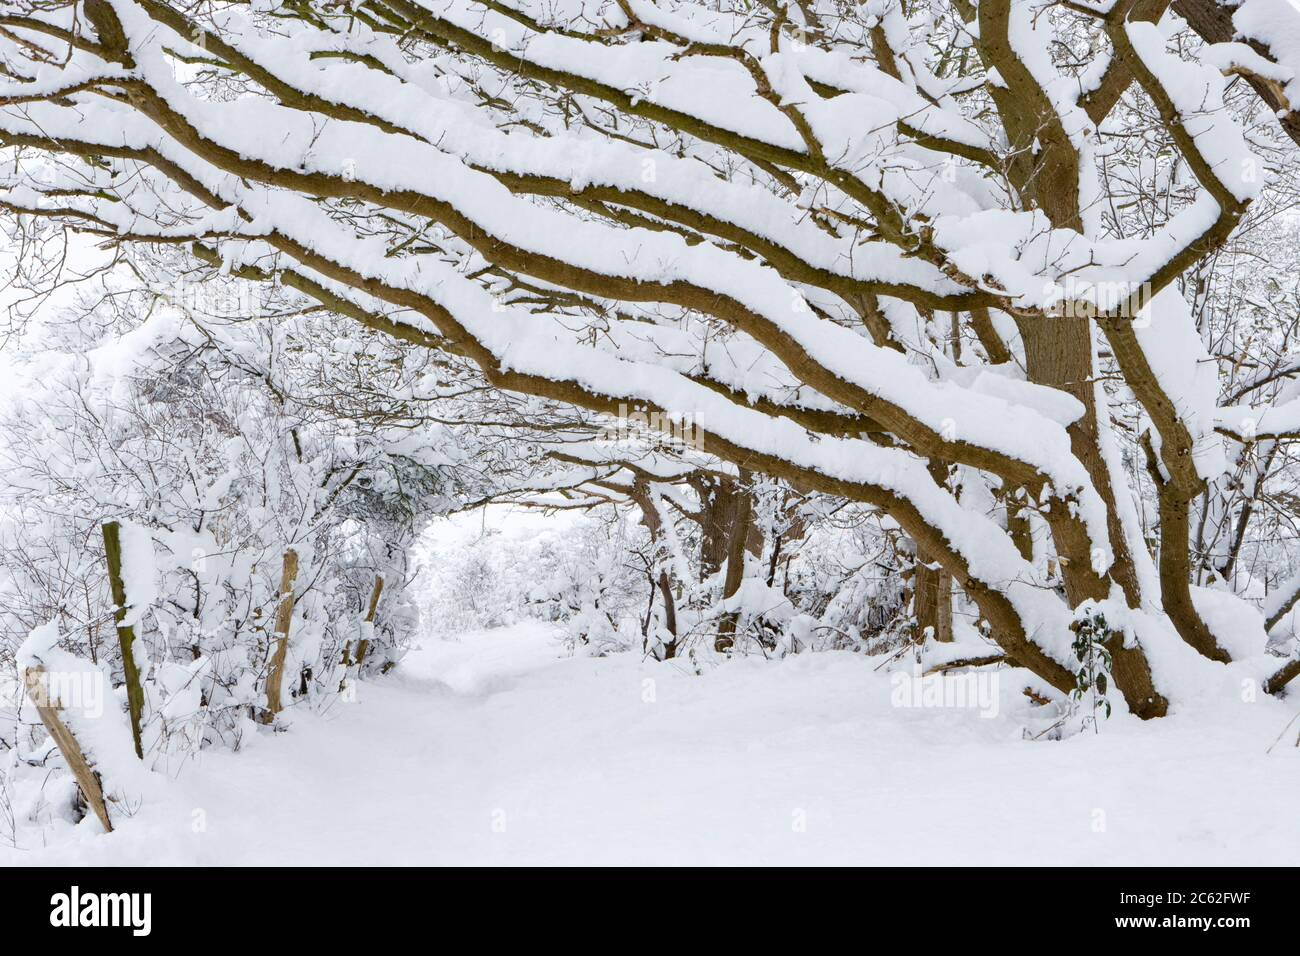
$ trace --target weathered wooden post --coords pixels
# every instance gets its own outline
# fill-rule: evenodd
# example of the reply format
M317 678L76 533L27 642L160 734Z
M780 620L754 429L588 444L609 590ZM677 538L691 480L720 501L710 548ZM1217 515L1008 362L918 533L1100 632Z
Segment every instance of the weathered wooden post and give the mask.
M275 645L268 675L266 693L267 702L266 713L263 718L263 723L271 723L282 708L282 684L289 634L294 608L294 598L293 591L298 571L298 554L291 548L284 553L280 591L280 598L274 627L273 638Z
M99 777L89 762L72 732L58 716L58 704L50 697L46 669L40 665L25 669L24 681L28 695L35 706L43 724L55 742L69 767L86 802L109 833L113 830L105 802Z
M384 584L383 578L377 574L370 599L368 610L364 623L371 626L365 629L363 636L359 641L357 650L356 665L360 668L367 652L369 643L369 635L372 631L374 621L376 614L377 607Z
M102 530L106 556L119 645L121 651L133 740L137 756L143 760L141 728L144 695L133 651L136 637L133 625L127 624L127 597L123 575L120 527L118 521L104 523Z

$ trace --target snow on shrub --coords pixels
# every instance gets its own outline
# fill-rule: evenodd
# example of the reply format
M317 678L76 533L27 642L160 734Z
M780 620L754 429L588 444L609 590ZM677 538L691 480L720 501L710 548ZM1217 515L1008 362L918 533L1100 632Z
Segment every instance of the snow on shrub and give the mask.
M475 629L500 627L528 617L558 623L571 643L603 650L631 647L640 636L629 633L628 626L644 603L644 585L626 555L633 542L644 535L620 516L609 511L599 514L565 515L554 520L515 513L511 522L493 513L494 527L479 526L480 515L459 516L447 526L436 522L421 549L418 591L426 632L444 638Z

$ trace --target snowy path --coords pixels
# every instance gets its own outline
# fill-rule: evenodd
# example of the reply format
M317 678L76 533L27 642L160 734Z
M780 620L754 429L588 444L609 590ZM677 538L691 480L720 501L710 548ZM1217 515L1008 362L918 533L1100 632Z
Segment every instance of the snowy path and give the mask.
M1264 754L1295 705L1241 703L1225 692L1224 714L1147 725L1113 720L1098 737L1079 736L1062 743L1024 743L1012 712L985 721L971 711L898 709L890 706L888 679L863 657L845 654L806 655L778 664L742 659L698 678L681 667L643 663L633 657L562 660L544 630L525 626L466 637L463 643L430 642L389 679L364 685L359 700L321 717L299 716L290 733L259 739L242 754L212 753L111 836L85 832L46 850L0 854L0 863L403 864L426 863L713 863L1028 864L1296 863L1300 855L1294 800L1300 791L1300 752L1287 742Z

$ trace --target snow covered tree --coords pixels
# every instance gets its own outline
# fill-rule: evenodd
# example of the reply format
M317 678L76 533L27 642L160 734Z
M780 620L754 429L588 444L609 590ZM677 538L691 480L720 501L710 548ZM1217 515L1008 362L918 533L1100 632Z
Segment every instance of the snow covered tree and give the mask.
M738 469L880 509L913 541L920 564L943 572L975 607L1007 656L1065 694L1075 688L1071 625L1085 601L1112 628L1103 643L1114 687L1137 715L1162 716L1188 668L1250 658L1275 691L1298 669L1265 659L1263 623L1223 628L1222 602L1259 616L1234 594L1197 589L1189 544L1195 508L1233 479L1230 462L1300 435L1300 402L1284 393L1269 405L1252 392L1221 405L1217 372L1190 307L1186 276L1228 242L1271 188L1267 144L1299 134L1288 45L1300 12L1274 0L1169 5L1161 0L876 0L848 2L407 0L164 3L159 0L17 0L0 17L0 140L11 152L0 201L11 212L61 223L112 244L185 245L219 272L275 282L414 347L472 362L490 386L607 414L692 422L706 452ZM1111 159L1122 147L1165 188L1139 230ZM1147 535L1137 505L1148 493L1158 515ZM1209 43L1180 35L1179 12Z

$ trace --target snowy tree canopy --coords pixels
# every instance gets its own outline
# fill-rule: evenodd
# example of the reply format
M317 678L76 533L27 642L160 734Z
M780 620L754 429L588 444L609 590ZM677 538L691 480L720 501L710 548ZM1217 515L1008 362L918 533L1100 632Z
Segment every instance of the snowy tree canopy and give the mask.
M1231 527L1247 508L1241 476L1262 450L1300 438L1300 400L1284 388L1295 367L1224 392L1192 278L1206 259L1227 250L1255 208L1273 208L1286 185L1300 49L1283 21L1300 15L1283 0L1251 0L1235 8L1138 0L731 3L424 0L163 3L158 0L16 0L0 16L0 141L9 149L0 204L37 228L66 225L111 247L178 247L222 276L272 283L402 342L473 366L489 387L625 418L630 408L667 428L690 421L700 450L723 474L754 473L879 509L962 589L1006 655L1062 692L1076 687L1071 626L1078 608L1103 609L1115 683L1132 712L1158 717L1186 668L1264 654L1265 631L1224 633L1222 601L1240 601L1222 565L1191 559L1193 520ZM1266 615L1276 625L1296 598L1284 590ZM1272 691L1296 672L1273 657ZM1133 195L1153 182L1158 203Z

